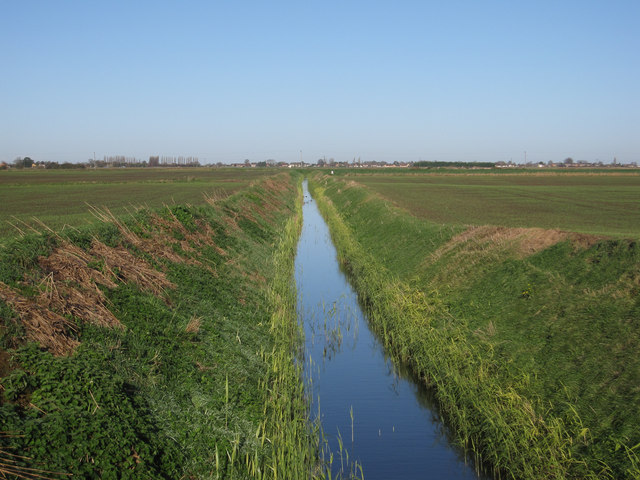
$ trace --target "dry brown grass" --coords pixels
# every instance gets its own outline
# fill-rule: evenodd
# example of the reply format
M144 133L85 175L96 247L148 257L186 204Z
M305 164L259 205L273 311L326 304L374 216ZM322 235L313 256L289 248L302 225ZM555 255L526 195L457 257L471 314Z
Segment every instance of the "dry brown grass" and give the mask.
M215 189L210 192L203 192L203 197L206 203L211 206L215 206L219 202L229 196L225 191L219 189Z
M197 228L190 232L167 208L168 216L152 213L146 225L138 224L135 229L141 233L137 234L107 208L100 209L90 206L92 214L101 221L110 223L116 226L125 240L123 246L111 247L94 238L89 251L83 250L44 225L42 226L58 239L58 246L47 256L39 257L38 262L43 274L35 277L41 279L39 284L32 278L25 281L40 291L39 295L27 298L17 290L5 284L0 284L0 298L12 307L24 327L26 340L36 342L55 355L70 354L79 343L74 337L76 326L64 316L71 316L97 326L125 328L109 309L108 300L101 287L116 288L118 281L133 282L142 289L167 300L166 290L176 288L164 272L135 255L124 246L130 245L156 259L179 263L185 262L201 265L197 257L197 250L204 246L212 246L220 255L228 256L226 252L215 244L216 233L206 221L196 220ZM186 331L196 333L200 330L201 319L192 317ZM177 244L181 248L182 256L173 249ZM214 267L207 267L215 274Z
M91 248L91 253L102 260L105 266L104 268L115 276L117 271L117 276L128 282L130 281L135 283L143 290L148 291L159 297L165 297L165 289L175 288L174 284L168 280L165 274L153 268L144 260L135 256L123 247L112 248L94 238Z
M71 336L76 332L76 326L70 321L40 304L36 300L25 297L4 283L0 282L0 298L10 305L18 315L22 324L25 328L27 340L36 342L53 354L58 356L70 354L80 343Z
M169 211L171 220L164 218L157 214L151 214L151 223L155 230L147 230L147 233L153 237L154 243L166 249L168 245L179 243L181 249L186 252L196 252L199 247L206 246L215 246L214 238L217 234L207 222L200 220L194 220L197 227L196 231L192 232L186 229L182 223ZM177 241L171 232L179 232L184 239ZM196 260L188 259L187 262L198 263ZM176 261L185 261L184 257Z
M115 288L116 284L113 280L98 270L89 266L95 259L85 251L79 247L65 241L61 246L57 248L47 257L39 257L39 263L45 272L52 272L55 280L59 282L67 282L72 281L86 286L98 284L103 285L109 288Z
M109 247L97 240L93 241L90 252L86 252L77 246L63 240L60 245L48 257L39 257L39 264L44 274L43 280L36 286L41 292L37 297L27 298L11 287L0 283L0 297L12 307L25 329L27 340L36 342L55 355L70 354L79 343L73 336L77 327L63 316L70 315L83 321L103 327L125 328L108 308L108 300L99 286L113 288L117 287L116 279L136 283L141 289L165 298L166 289L174 287L165 274L151 267L148 263L132 254L122 247L115 248ZM97 261L102 262L102 271L90 266Z
M493 337L494 337L497 331L495 326L493 322L489 321L485 328L479 328L474 331L474 335L478 337L484 341L489 341Z
M113 280L98 270L90 267L90 262L95 261L93 257L75 245L67 243L53 251L49 257L39 257L39 263L42 269L47 275L40 286L42 290L39 301L47 307L64 315L69 314L93 324L101 326L124 328L123 326L106 306L107 301L106 297L98 285L115 288L116 284Z
M446 244L436 251L433 255L438 258L443 255L459 248L464 245L469 246L480 246L489 248L506 249L511 250L517 257L525 257L568 238L570 234L556 230L547 230L536 228L512 228L496 226L473 226L455 236Z
M541 251L563 241L570 241L575 249L586 248L599 241L599 237L583 234L537 228L514 228L495 226L472 226L455 236L434 252L425 260L425 264L431 264L446 256L449 267L444 271L435 273L432 280L435 284L453 286L464 284L467 278L471 278L474 270L483 264L491 264L506 258L522 259Z
M594 244L601 238L591 235L581 234L549 229L533 228L513 228L497 226L473 226L452 238L432 255L432 260L437 259L446 254L462 248L475 250L488 248L498 250L508 250L518 258L523 258L543 250L562 241L570 240L576 248L585 248Z
M275 194L281 194L286 191L290 188L290 184L287 178L288 174L282 174L275 177L269 177L263 180L262 181L261 186L268 192Z
M189 321L185 329L185 332L189 333L196 334L200 331L200 328L202 324L202 320L201 318L196 316L192 316Z
M97 288L92 290L79 287L73 287L57 284L52 278L52 276L48 276L44 284L45 285L39 299L39 303L46 306L51 309L64 315L71 315L86 322L99 326L108 327L125 328L120 322L105 305L105 300L102 293Z
M232 236L233 235L241 230L237 222L238 218L238 214L235 212L229 212L229 215L225 215L222 220L226 226L226 230L228 235Z
M281 193L289 188L286 176L279 175L275 177L270 177L259 182L259 186L262 188L263 192L257 193L260 197L260 201L256 203L246 200L246 204L241 206L241 214L248 219L257 223L256 216L270 224L273 224L274 218L274 212L279 211L283 205L281 198Z
M90 207L92 214L101 222L114 224L128 243L157 259L165 259L175 263L181 263L186 260L175 252L167 246L175 241L165 232L151 232L154 234L147 237L142 237L133 232L127 225L118 218L106 207L101 209L91 206Z
M167 206L168 218L155 213L150 213L148 225L137 224L138 229L143 232L142 236L135 233L106 208L102 209L91 207L93 214L101 221L114 224L128 243L157 260L165 260L175 263L185 263L202 266L202 264L197 258L197 250L204 246L213 246L221 255L226 255L226 252L215 245L215 238L216 234L212 227L206 222L201 220L194 220L198 228L194 231L189 231L175 216ZM235 220L226 223L232 228L239 229ZM177 253L174 249L177 245L184 254ZM176 238L176 233L180 239Z

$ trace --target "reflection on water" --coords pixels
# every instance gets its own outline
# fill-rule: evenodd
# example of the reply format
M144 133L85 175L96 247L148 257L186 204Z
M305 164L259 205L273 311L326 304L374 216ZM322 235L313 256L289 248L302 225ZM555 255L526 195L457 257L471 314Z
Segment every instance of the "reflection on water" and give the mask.
M298 292L298 311L305 333L305 375L312 402L312 415L319 415L325 437L332 452L347 451L350 459L361 465L366 479L420 478L445 479L479 479L470 463L466 463L462 454L448 443L445 428L440 421L428 391L413 380L406 370L393 364L385 355L380 342L370 330L353 290L339 267L334 246L331 242L328 229L304 183L303 228L297 251L295 276ZM342 462L334 459L334 474L338 472Z

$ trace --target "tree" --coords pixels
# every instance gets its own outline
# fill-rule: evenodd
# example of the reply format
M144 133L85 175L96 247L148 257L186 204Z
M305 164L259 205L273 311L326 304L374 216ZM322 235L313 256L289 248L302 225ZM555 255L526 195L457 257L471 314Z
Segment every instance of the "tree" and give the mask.
M574 163L574 160L570 157L569 157L565 159L563 163L566 165L570 165Z
M18 168L31 168L34 162L30 157L26 157L22 158L21 157L17 157L13 162L15 167Z

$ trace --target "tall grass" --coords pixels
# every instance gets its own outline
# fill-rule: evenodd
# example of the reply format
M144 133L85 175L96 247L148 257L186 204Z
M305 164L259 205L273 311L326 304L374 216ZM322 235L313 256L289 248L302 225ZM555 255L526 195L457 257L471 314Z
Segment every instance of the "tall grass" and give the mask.
M332 479L332 464L339 459L343 466L337 473L337 478L363 479L361 467L353 462L349 462L348 454L341 444L338 452L329 452L319 420L310 423L309 406L310 400L303 381L303 355L304 333L297 316L297 295L294 280L294 259L302 222L302 191L299 184L299 193L295 215L288 220L274 256L274 275L270 285L269 304L272 311L270 325L275 341L272 351L266 356L270 366L267 376L262 384L268 399L264 409L265 420L261 426L262 440L271 443L270 453L262 469L252 469L257 478L290 479Z
M270 286L269 303L272 310L270 328L275 340L274 348L267 356L269 367L268 374L262 385L268 399L264 409L265 420L261 426L264 435L263 439L271 444L270 454L262 472L256 472L255 478L321 478L321 470L316 470L319 439L317 432L312 431L308 421L308 407L302 380L302 373L298 356L302 340L302 333L297 321L296 310L296 293L293 278L295 250L302 222L302 197L299 189L295 215L288 220L274 257L274 275Z

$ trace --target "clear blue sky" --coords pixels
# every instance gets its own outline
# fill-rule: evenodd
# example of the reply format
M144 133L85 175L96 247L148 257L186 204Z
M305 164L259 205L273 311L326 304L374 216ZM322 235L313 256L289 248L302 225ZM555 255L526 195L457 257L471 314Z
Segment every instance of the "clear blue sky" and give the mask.
M146 159L150 154L198 156L203 163L274 159L291 163L301 156L310 163L324 156L338 160L400 160L523 161L525 150L530 161L575 159L628 162L640 160L640 1L625 1L318 1L276 2L260 1L174 2L113 1L109 2L0 0L0 162L27 155L36 160L73 161L118 154Z

